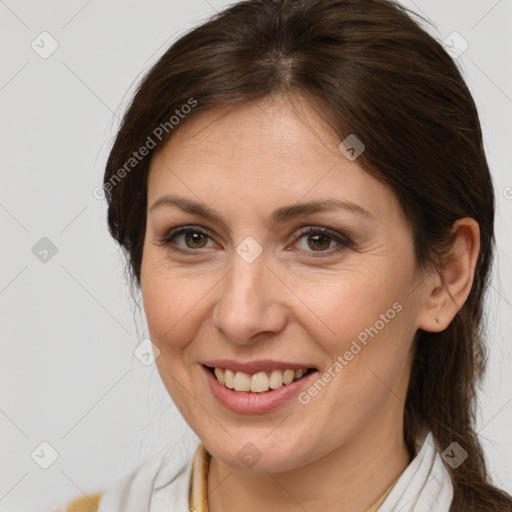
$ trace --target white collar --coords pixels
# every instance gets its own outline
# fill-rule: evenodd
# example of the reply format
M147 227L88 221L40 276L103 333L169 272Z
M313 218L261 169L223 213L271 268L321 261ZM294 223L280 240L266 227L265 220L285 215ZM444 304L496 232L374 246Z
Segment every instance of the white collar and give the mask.
M427 432L420 450L399 478L377 512L449 512L453 497L453 487L450 476L444 464L431 432Z
M100 505L101 512L161 512L171 510L178 512L187 512L189 508L189 489L192 467L192 457L186 462L176 462L169 451L162 456L147 459L132 472L116 482L114 486L103 493ZM444 465L431 432L424 437L421 448L397 481L383 503L377 512L449 512L453 497L453 488L450 476Z

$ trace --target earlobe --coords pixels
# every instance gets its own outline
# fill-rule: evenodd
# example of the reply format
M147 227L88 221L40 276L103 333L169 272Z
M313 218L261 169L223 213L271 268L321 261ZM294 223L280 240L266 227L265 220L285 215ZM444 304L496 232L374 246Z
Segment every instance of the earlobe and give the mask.
M473 218L466 217L456 221L453 226L452 231L455 237L451 251L441 269L442 277L436 274L431 280L427 280L429 286L424 289L426 294L423 311L420 320L419 329L431 332L440 332L447 328L467 299L472 287L476 265L480 248L480 235L478 223Z

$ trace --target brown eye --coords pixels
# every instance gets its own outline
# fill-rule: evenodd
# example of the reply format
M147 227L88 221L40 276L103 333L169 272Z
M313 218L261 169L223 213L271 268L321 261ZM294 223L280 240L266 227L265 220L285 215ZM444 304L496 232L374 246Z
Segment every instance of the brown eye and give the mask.
M183 236L188 248L192 248L192 249L205 247L207 239L207 235L196 231L187 231Z
M309 234L307 238L308 245L311 249L315 250L323 250L328 248L332 240L329 236L324 234L319 234L313 235Z
M306 249L300 248L299 251L304 253L308 253L315 258L317 255L311 253L319 253L318 256L329 255L349 247L352 246L352 242L347 238L336 232L322 227L307 227L300 230L299 235L296 239L298 241L304 238L305 240ZM332 242L338 243L338 246L330 249Z
M205 232L203 230L191 227L184 227L173 230L160 240L160 245L176 251L186 253L199 252L198 250L206 247L210 236ZM183 238L183 242L180 243L176 242Z

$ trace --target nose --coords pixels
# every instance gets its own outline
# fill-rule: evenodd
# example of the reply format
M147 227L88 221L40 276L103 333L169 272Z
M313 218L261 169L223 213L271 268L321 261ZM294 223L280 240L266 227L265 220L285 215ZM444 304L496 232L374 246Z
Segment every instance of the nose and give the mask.
M270 336L283 330L288 317L287 309L285 305L286 287L273 270L269 268L268 263L263 252L255 261L249 262L243 259L238 253L234 253L232 266L219 285L219 299L215 304L213 311L213 322L215 327L222 332L225 337L233 343L240 345L252 344L256 335L265 333Z

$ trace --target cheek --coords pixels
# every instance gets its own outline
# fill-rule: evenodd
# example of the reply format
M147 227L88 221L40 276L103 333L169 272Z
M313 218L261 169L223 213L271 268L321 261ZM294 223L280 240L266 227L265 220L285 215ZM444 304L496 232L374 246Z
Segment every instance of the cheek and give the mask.
M403 318L405 287L396 273L383 271L378 279L371 275L366 275L362 272L344 273L310 283L297 283L296 287L299 296L307 297L307 302L309 313L305 318L309 318L322 328L316 332L323 332L320 338L331 345L331 349L338 354L340 350L347 349L353 339L359 339L362 343L373 334L388 332L392 324L400 323Z
M200 301L201 296L194 287L188 286L190 281L180 277L160 261L153 261L149 254L143 262L141 270L141 289L145 314L151 338L163 351L176 349L178 344L187 342L188 327L193 320L197 310L193 307Z
M388 410L390 414L401 415L400 408L405 396L407 386L408 364L412 334L407 330L410 320L407 305L395 303L383 308L367 307L364 311L347 302L347 315L340 315L335 327L337 336L331 336L328 343L323 347L329 356L327 366L302 397L301 403L307 403L314 408L315 423L324 425L325 439L339 439L339 425L343 425L345 434L349 438L354 435L380 411ZM384 320L379 317L381 310Z
M141 287L144 309L150 338L160 351L159 356L156 360L156 366L167 391L188 422L193 421L189 409L191 405L187 398L188 394L184 392L184 388L190 388L190 376L188 372L190 354L188 350L189 345L194 336L193 326L198 324L194 316L197 310L193 307L198 301L191 293L187 293L188 287L179 284L180 280L175 278L168 269L164 270L162 265L150 263L149 259L143 263L141 271Z
M331 326L333 333L324 340L324 349L329 355L330 363L328 370L332 374L343 375L343 388L356 386L361 393L367 383L375 382L379 375L386 383L392 380L405 361L412 341L411 323L407 304L398 301L394 301L390 300L376 301L359 304L353 300L339 300L346 308L331 311Z
M403 268L401 273L390 268L386 272L382 272L378 280L365 278L360 273L358 278L333 280L323 289L321 294L316 291L312 298L314 306L311 308L323 322L322 335L316 329L315 340L328 355L327 364L324 374L334 385L326 384L334 392L330 399L340 403L353 403L356 408L360 400L374 404L376 396L388 393L387 385L392 389L407 362L408 357L415 330L414 317L414 305L410 302L407 269Z

